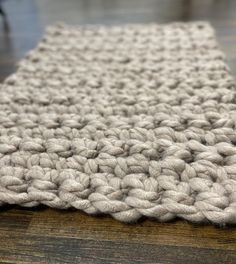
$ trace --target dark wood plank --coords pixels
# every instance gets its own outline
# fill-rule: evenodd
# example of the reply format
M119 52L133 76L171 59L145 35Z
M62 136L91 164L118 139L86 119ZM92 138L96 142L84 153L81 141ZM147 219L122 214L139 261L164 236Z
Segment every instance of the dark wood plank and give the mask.
M41 206L40 208L27 209L14 206L5 206L0 215L0 262L13 263L190 263L235 263L236 259L236 227L217 227L210 225L195 225L179 220L168 223L159 223L155 221L147 220L143 220L136 224L127 224L121 223L107 216L89 216L81 212L73 210L57 210Z
M178 263L236 263L236 226L218 227L210 225L195 225L179 220L169 223L160 223L149 220L143 220L135 224L129 224L120 223L107 216L92 217L75 210L61 211L43 207L27 209L14 206L2 206L0 214L0 263ZM0 20L0 82L10 74L15 71L17 62L31 49L35 47L42 36L45 27L58 21L63 21L70 24L97 24L147 23L152 22L164 23L178 21L209 20L215 28L217 38L228 59L228 63L234 75L236 74L236 0L108 0L6 0L3 5L8 17L6 21Z
M236 253L230 249L230 251L210 249L196 248L190 246L186 247L159 245L151 245L139 243L122 242L118 242L102 240L87 240L76 238L58 237L44 236L40 234L36 235L33 235L26 233L23 240L19 233L13 232L2 232L1 237L7 242L2 245L0 250L0 254L4 255L3 261L7 261L13 258L19 263L23 261L26 263L54 263L124 263L181 263L201 263L208 264L223 263L234 264L236 261ZM6 254L11 252L11 258Z
M215 248L232 250L236 248L236 229L228 228L222 228L195 225L187 223L184 221L175 221L171 223L158 223L155 221L142 221L137 224L128 224L120 223L106 216L100 217L89 216L83 213L70 210L68 211L62 211L50 209L47 209L47 218L45 218L45 211L43 210L34 215L34 216L29 227L30 234L36 234L42 231L42 232L51 236L62 236L79 237L85 239L105 240L114 241L127 241L135 243L145 243L159 245L161 244L166 245L192 246L204 248ZM192 236L188 235L192 232Z

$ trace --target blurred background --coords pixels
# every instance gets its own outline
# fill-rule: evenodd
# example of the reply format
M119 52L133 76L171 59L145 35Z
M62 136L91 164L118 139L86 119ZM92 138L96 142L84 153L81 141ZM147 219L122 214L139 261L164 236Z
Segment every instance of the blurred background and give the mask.
M234 75L236 75L236 0L0 0L0 5L3 12L0 16L0 81L14 71L17 62L24 56L26 52L35 47L41 38L46 26L54 23L58 21L65 22L69 24L104 24L109 25L131 23L148 23L152 22L165 23L176 21L182 21L205 20L210 21L216 30L218 41L227 56L228 63Z

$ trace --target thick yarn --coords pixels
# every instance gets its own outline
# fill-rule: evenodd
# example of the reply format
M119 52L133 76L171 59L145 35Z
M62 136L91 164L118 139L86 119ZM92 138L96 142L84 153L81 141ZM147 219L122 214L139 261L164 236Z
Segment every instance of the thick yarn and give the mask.
M143 216L165 221L178 217L196 222L209 221L220 224L236 222L236 93L234 81L224 61L224 56L218 48L212 28L206 23L175 23L166 25L132 25L111 27L99 26L79 27L75 26L59 25L48 28L46 34L36 49L28 54L19 64L17 72L9 77L0 87L0 204L17 204L30 207L42 204L61 209L73 207L91 214L106 213L121 221L134 221Z

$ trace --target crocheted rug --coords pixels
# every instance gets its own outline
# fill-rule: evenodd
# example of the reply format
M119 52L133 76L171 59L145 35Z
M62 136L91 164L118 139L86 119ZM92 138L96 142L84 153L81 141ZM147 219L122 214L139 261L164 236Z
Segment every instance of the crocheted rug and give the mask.
M16 204L30 207L42 204L61 209L72 207L82 210L89 214L109 214L121 221L132 222L143 216L154 218L160 221L167 221L177 217L196 222L209 221L215 223L236 223L236 93L234 81L224 61L224 57L215 40L214 33L209 24L197 23L176 23L164 25L132 25L111 27L99 26L88 26L84 27L61 25L49 27L44 37L35 50L29 53L19 64L17 72L9 77L1 86L0 93L0 204Z

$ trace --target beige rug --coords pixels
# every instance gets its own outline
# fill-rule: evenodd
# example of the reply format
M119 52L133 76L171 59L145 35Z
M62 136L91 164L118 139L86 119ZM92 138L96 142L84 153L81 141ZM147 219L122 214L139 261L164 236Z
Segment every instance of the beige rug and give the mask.
M131 25L116 27L78 27L59 25L48 28L46 35L35 50L31 52L20 62L17 72L9 77L0 87L0 204L15 204L30 207L42 204L61 209L73 207L89 214L109 214L121 221L136 221L142 216L154 218L160 221L167 221L177 217L196 222L208 221L220 224L236 222L236 92L233 78L224 62L223 56L216 43L212 28L206 23L176 23L167 25Z

